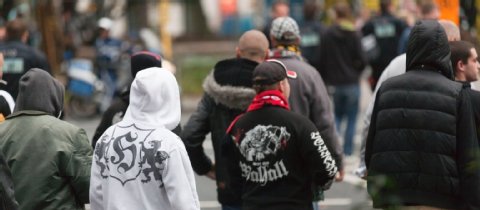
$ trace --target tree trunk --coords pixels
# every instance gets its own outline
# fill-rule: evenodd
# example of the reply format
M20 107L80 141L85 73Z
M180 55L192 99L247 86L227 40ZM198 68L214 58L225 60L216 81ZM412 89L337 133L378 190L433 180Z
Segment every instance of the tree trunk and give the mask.
M211 33L207 25L205 15L203 12L202 7L200 0L185 0L185 5L186 11L185 16L186 14L186 36L189 38L197 38L195 39L201 38L206 38L211 36Z
M60 73L60 66L63 59L63 33L60 28L58 20L61 18L57 16L58 13L55 9L53 0L41 0L36 2L35 9L35 16L37 21L38 27L42 36L42 42L41 47L45 53L53 75Z

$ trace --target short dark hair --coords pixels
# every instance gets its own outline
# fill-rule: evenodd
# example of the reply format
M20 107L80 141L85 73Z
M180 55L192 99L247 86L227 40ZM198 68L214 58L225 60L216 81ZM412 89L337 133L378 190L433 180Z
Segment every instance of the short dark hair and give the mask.
M350 18L351 16L351 10L350 5L346 2L337 2L334 7L335 13L337 18Z
M454 71L456 70L456 66L459 61L462 61L463 63L467 63L468 59L471 55L471 49L476 47L471 43L466 41L450 41L449 44L451 51L451 61Z
M437 9L437 5L434 2L428 1L423 3L420 6L420 10L422 15L426 15L432 12Z
M382 14L385 13L390 13L389 8L392 4L392 1L390 0L380 0L380 10Z
M27 32L27 27L26 23L22 20L18 18L7 22L6 27L6 39L9 41L16 41L21 40L23 35Z
M316 2L311 0L305 2L303 8L304 19L307 20L311 20L309 21L315 20L318 10L318 6Z

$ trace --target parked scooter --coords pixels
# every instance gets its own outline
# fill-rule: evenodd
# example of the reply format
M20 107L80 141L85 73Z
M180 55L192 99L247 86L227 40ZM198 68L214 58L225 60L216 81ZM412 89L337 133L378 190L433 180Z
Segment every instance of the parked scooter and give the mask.
M69 113L72 117L83 118L93 117L98 113L100 105L105 94L105 84L98 78L94 72L92 60L75 58L70 61L66 71L69 79L67 87L67 91L71 94L68 101L69 109Z

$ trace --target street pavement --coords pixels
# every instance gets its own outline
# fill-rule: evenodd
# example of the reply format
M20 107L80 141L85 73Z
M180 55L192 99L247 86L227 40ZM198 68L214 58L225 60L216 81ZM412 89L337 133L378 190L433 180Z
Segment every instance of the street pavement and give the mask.
M345 158L345 177L343 182L338 182L333 184L330 190L325 193L325 200L319 203L321 210L368 210L372 209L371 202L366 190L366 182L354 175L353 172L358 165L359 160L360 140L360 132L363 125L363 113L371 98L371 94L366 83L362 83L361 88L361 93L360 112L358 117L357 130L357 134L355 138L355 153L350 157ZM204 176L196 176L196 184L202 210L221 210L220 204L217 202L215 182ZM72 119L67 116L66 120L80 127L85 129L90 141L100 120L99 116L88 119ZM182 115L181 124L184 125L194 110L200 99L199 97L182 97ZM208 135L204 145L206 153L213 159L213 150L210 138Z

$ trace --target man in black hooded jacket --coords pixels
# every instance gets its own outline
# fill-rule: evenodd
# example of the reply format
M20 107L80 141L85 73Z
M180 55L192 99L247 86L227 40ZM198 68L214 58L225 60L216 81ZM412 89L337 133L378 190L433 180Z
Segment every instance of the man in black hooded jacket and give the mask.
M454 81L454 76L450 59L450 49L445 31L437 21L425 20L417 22L412 31L408 42L407 53L407 70L405 74L389 79L383 83L378 92L374 107L367 139L365 159L368 172L368 190L373 199L373 207L378 208L387 208L395 206L425 206L446 209L480 209L480 175L478 165L478 144L474 125L472 108L469 95L463 85Z
M252 73L255 67L267 57L268 51L268 40L262 32L255 30L251 30L246 32L241 36L236 50L237 58L223 60L218 62L212 71L205 79L203 86L205 92L196 110L192 115L184 127L181 137L185 144L194 170L198 175L205 175L210 178L216 179L217 185L218 199L224 208L240 209L241 201L240 195L234 193L226 184L228 181L226 170L226 162L221 156L221 147L224 136L228 126L235 117L245 111L255 95L255 91L252 88ZM215 163L206 155L202 146L206 136L210 132L215 155Z

